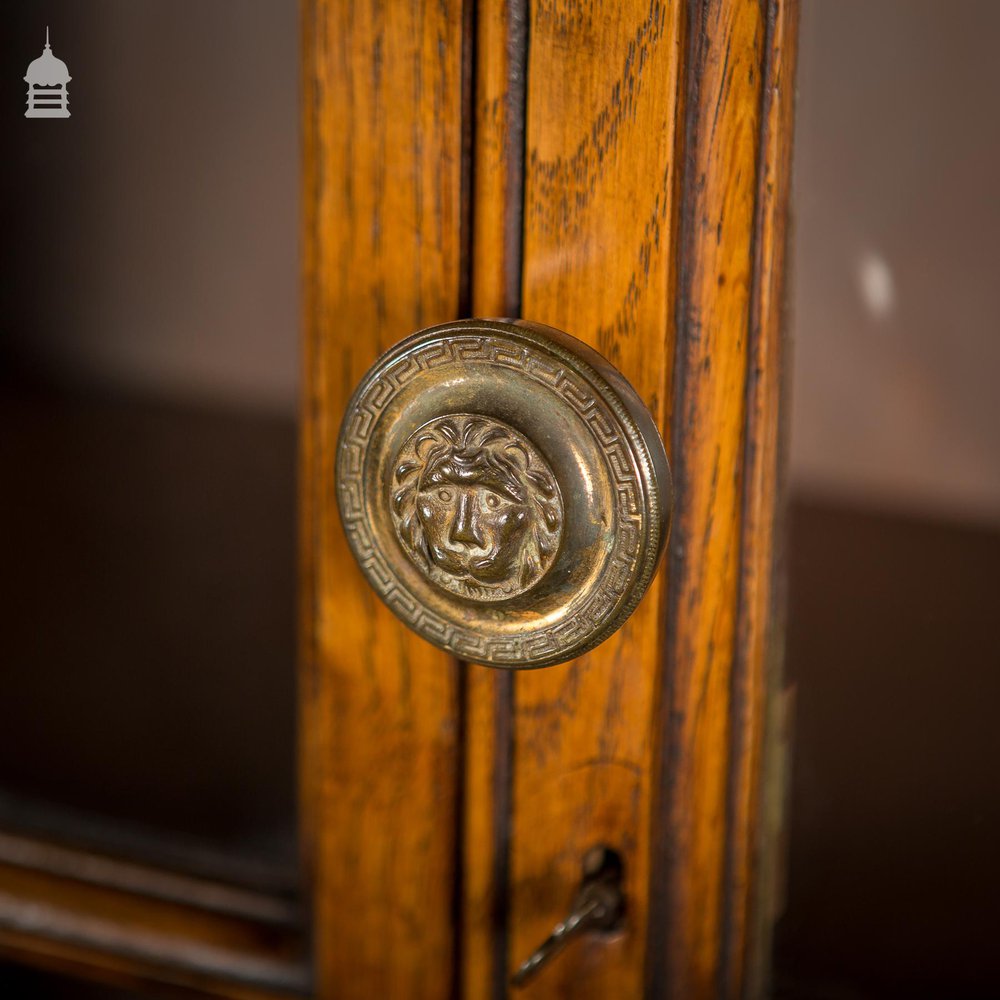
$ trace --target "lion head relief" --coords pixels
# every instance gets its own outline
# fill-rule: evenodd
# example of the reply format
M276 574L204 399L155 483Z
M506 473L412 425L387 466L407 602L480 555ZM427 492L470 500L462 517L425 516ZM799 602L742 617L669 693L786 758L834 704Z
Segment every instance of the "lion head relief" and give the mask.
M495 601L515 596L533 586L550 567L559 545L563 519L562 499L555 480L543 457L523 435L495 419L466 414L454 414L429 421L408 438L398 454L393 473L391 509L397 534L411 560L435 583L453 593L476 600Z

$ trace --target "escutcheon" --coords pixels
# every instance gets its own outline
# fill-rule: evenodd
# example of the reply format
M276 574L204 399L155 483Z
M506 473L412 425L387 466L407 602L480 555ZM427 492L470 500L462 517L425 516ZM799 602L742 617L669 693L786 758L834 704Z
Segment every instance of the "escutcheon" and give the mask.
M625 378L595 351L565 333L526 321L466 320L422 330L391 348L366 374L347 407L338 445L336 484L341 517L351 549L371 585L394 612L425 639L462 658L504 668L543 667L571 659L599 644L625 622L649 585L665 545L671 509L671 477L665 452L651 415Z

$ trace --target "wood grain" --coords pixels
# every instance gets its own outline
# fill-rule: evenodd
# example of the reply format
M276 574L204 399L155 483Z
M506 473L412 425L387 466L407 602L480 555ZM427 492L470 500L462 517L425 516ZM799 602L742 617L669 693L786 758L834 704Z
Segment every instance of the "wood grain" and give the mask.
M456 665L397 621L367 586L350 555L338 519L332 482L336 435L350 393L380 352L414 330L459 316L462 281L463 4L458 0L410 4L309 0L304 7L306 378L303 413L302 795L306 850L313 888L317 996L419 998L452 996L455 960L454 894L459 766L458 674Z
M770 564L772 539L757 536L761 518L772 516L773 493L761 493L761 481L747 481L747 463L766 424L777 416L777 398L761 397L756 367L772 345L751 335L756 245L765 43L765 12L761 4L742 0L711 0L691 5L688 31L682 212L678 243L678 334L672 450L679 486L671 549L665 740L661 759L660 846L655 870L659 894L650 965L652 996L696 998L743 994L746 985L743 955L747 899L752 876L747 847L757 821L751 805L760 760L754 748L765 687L753 652L741 647L769 610L769 596L762 596L748 616L746 559L758 568ZM748 436L747 391L755 407Z
M532 4L528 79L523 282L523 315L560 328L596 347L632 382L666 433L673 339L670 245L675 207L674 145L682 6L653 0L586 5L557 1ZM661 573L626 627L596 650L575 662L517 676L515 688L511 935L513 959L523 960L567 912L579 883L584 852L603 841L625 855L628 930L610 939L589 938L573 945L523 991L526 997L641 997L649 895L655 707L659 696L664 629Z
M547 0L531 4L526 88L518 61L525 48L518 11L493 0L478 3L472 99L463 122L462 7L354 7L317 0L307 8L307 297L310 322L304 463L303 787L307 853L314 878L320 995L504 996L508 967L528 954L568 910L587 848L605 842L625 855L628 916L623 933L580 941L533 982L526 996L737 996L752 991L762 934L757 857L764 848L760 777L769 665L780 377L780 244L787 191L788 102L777 97L795 22L778 3L772 29L758 0L576 4ZM631 380L658 420L677 472L678 505L669 563L623 631L578 662L512 677L471 665L462 674L392 620L365 588L342 543L329 491L333 437L348 393L378 351L415 328L456 315L465 304L478 314L521 315L565 329L596 347ZM462 129L472 127L471 302L463 299ZM458 743L465 734L460 793Z
M524 313L591 341L633 381L661 423L676 468L678 499L667 588L662 579L621 634L575 665L517 679L515 706L513 843L513 950L523 956L568 905L584 848L602 839L626 854L629 915L627 931L613 942L586 942L538 978L534 995L699 997L752 994L762 979L748 968L760 835L761 752L769 657L780 397L780 243L787 202L788 99L765 104L771 119L762 145L761 120L765 72L773 87L783 69L773 46L794 46L794 18L775 6L778 27L766 38L765 8L751 0L724 0L672 8L650 5L587 9L540 2L532 13L525 218Z

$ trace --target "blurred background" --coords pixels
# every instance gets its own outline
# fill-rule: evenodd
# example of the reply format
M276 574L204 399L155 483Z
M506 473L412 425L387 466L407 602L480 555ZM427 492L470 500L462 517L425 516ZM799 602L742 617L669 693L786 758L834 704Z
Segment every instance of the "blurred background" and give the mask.
M298 7L275 0L223 0L181 7L165 0L56 0L6 9L0 42L7 89L0 111L13 141L5 146L0 287L1 626L4 638L0 732L0 828L37 832L289 894L295 893L295 472L299 310ZM792 345L786 673L793 696L787 864L775 962L776 994L790 998L982 998L1000 996L1000 863L1000 629L1000 325L999 258L1000 94L1000 6L987 0L803 0L789 322ZM23 70L41 51L48 23L54 53L69 64L71 118L52 128L24 120ZM11 966L0 969L0 995L108 996L108 992Z
M0 826L56 830L73 839L265 886L292 889L297 881L294 762L296 424L299 368L299 194L298 14L295 4L258 0L179 6L157 0L64 1L10 6L4 11L5 131L3 227L0 303L0 461L5 472L0 507L4 536L0 597L4 645L0 725ZM26 122L24 69L42 50L47 25L54 54L69 65L70 119Z
M1000 865L995 852L1000 839L1000 607L1000 196L1000 66L990 42L1000 34L1000 4L963 0L804 0L802 7L793 200L791 478L786 676L794 689L786 908L778 929L777 981L789 997L1000 997Z

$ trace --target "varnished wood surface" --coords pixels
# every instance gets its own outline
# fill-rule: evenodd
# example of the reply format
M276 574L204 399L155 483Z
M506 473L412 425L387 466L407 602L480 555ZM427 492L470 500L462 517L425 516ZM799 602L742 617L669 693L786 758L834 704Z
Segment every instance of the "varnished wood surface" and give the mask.
M763 5L736 0L672 10L656 5L617 9L613 18L547 3L533 10L525 209L524 312L594 342L634 383L660 421L677 473L678 499L665 611L651 592L625 631L559 678L558 669L516 679L512 836L513 950L523 954L565 910L585 847L602 838L625 852L629 924L618 940L580 946L537 979L534 995L695 997L753 995L762 980L763 920L754 925L758 945L752 977L747 962L759 864L760 767L771 619L778 420L781 387L780 306L792 93L776 93L794 44L794 9L773 5L777 28L768 35ZM763 74L772 88L762 141ZM679 48L661 47L661 32Z
M658 879L660 892L650 965L654 997L708 998L717 995L722 967L733 671L740 562L746 376L761 95L764 19L761 4L723 0L692 5L687 42L688 61L681 221L678 235L679 275L677 306L678 337L672 449L679 486L671 548L662 775Z
M673 345L671 242L675 212L675 137L683 4L644 1L586 6L559 0L531 5L524 223L523 312L526 317L561 328L598 349L634 384L667 439ZM568 664L522 674L515 679L514 796L511 823L511 960L523 961L568 911L581 877L581 860L589 847L604 842L624 855L628 910L626 930L610 939L591 937L573 944L524 990L525 997L637 997L642 996L649 897L656 710L662 678L664 574L658 575L627 626L593 652Z
M504 996L506 975L568 911L586 848L605 842L625 855L628 916L620 934L576 942L530 985L525 997L751 996L760 973L750 954L761 938L758 856L764 849L759 776L769 669L781 362L778 313L790 105L776 90L788 68L795 23L783 4L742 0L576 5L560 1L530 4L527 42L509 7L484 1L461 39L468 7L362 8L316 1L306 15L308 392L305 430L303 784L307 855L315 882L319 995ZM470 664L462 673L402 629L366 590L338 533L330 488L334 435L349 392L377 352L408 332L462 312L519 315L560 327L596 347L628 376L656 417L677 473L678 510L667 565L624 630L576 663L507 677ZM471 131L468 224L463 225L461 150ZM473 38L476 54L467 90L460 79ZM527 55L526 86L518 75L518 53Z
M749 901L755 879L760 733L764 710L766 641L771 611L771 591L761 589L761 579L772 577L775 446L768 439L777 425L780 380L779 325L766 310L779 308L758 286L769 279L768 242L782 239L788 186L773 190L772 165L761 139L765 73L778 70L774 59L767 60L767 16L763 5L734 0L692 5L688 29L682 212L678 234L677 349L672 447L679 487L671 552L666 659L667 684L658 807L657 902L649 952L652 996L691 998L752 995L755 986L747 979L745 950ZM783 156L789 135L772 123L776 150ZM794 29L786 28L781 42L791 45ZM769 238L758 232L766 219Z
M208 877L200 877L124 860L105 854L62 845L26 836L0 831L0 864L14 870L29 871L59 879L64 879L163 902L180 904L213 913L247 919L266 925L294 930L301 926L299 907L290 899L225 883Z
M318 997L427 999L451 997L455 972L455 892L459 771L458 671L455 663L407 630L367 587L348 550L336 509L332 479L337 433L350 393L380 352L414 330L459 316L462 281L463 5L455 0L434 5L306 0L304 14L306 384L304 388L302 560L303 572L301 707L302 802L307 864L313 883L314 941Z
M303 934L281 902L218 884L33 841L5 836L0 846L0 953L35 965L68 964L84 975L121 977L149 984L167 984L236 1000L255 998L306 996L311 983Z

